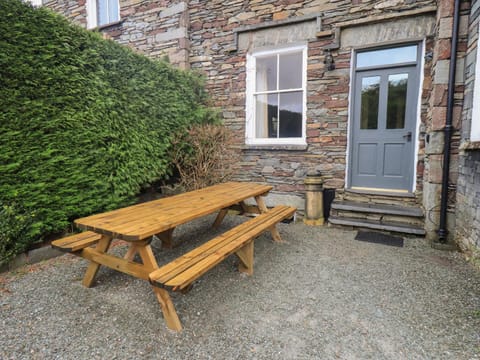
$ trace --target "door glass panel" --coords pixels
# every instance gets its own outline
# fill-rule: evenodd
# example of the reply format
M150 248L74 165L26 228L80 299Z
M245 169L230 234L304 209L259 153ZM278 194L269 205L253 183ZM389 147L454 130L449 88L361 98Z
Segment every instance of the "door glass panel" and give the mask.
M302 100L303 94L302 90L297 92L280 93L280 112L279 135L281 137L289 138L296 137L302 137L302 124L303 102Z
M302 52L297 52L299 53L280 54L279 59L279 90L290 89L297 89L302 88Z
M377 50L362 52L357 53L357 68L376 66L398 64L403 63L416 62L417 58L417 44L408 46L392 48Z
M256 95L256 117L255 121L256 127L256 138L277 138L278 130L278 94L263 94L261 95Z
M276 55L256 59L256 92L266 91L277 90L277 59Z
M372 77L366 77L362 78L361 97L361 114L360 129L378 129L378 119L379 97L380 80L380 76L374 76Z
M405 125L405 113L407 96L408 74L394 74L388 76L388 89L387 112L387 120L386 129L403 129Z

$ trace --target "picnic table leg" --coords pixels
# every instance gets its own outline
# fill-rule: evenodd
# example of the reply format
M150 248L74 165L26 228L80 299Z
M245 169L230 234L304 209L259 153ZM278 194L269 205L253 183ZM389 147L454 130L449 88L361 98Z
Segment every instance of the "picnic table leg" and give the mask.
M264 213L268 211L268 208L267 208L263 199L261 196L255 196L255 199L258 207L260 211L260 213ZM282 241L281 237L278 231L275 226L270 227L270 231L274 240L279 242Z
M133 261L135 256L137 252L137 250L134 244L131 243L125 255L124 254L124 259L131 261Z
M253 262L254 254L254 241L252 240L247 244L240 249L235 253L237 257L238 257L240 261L239 266L239 271L245 273L249 275L253 275L253 270L254 260Z
M218 228L222 222L224 218L228 212L228 208L223 208L225 209L221 209L216 218L212 226L214 228Z
M168 328L177 331L182 331L182 326L174 307L173 303L167 291L163 289L153 286L153 289L157 298L161 306L163 315Z
M169 248L169 249L173 248L172 237L173 239L173 233L175 229L176 228L172 228L157 234L155 235L161 240L162 244L162 247Z
M173 303L167 291L152 285L152 288L161 306L162 312L168 328L177 331L181 331L182 327ZM150 270L147 271L151 272L159 268L150 245L146 243L136 244L135 245L144 265Z
M100 267L100 264L91 261L84 276L82 283L85 287L90 287L93 283L95 277ZM95 248L95 250L101 253L105 253L108 249L111 243L112 239L111 237L102 234L102 238L98 242Z
M242 213L240 214L245 214L250 212L249 209L248 205L243 201L242 201L239 203L242 209Z

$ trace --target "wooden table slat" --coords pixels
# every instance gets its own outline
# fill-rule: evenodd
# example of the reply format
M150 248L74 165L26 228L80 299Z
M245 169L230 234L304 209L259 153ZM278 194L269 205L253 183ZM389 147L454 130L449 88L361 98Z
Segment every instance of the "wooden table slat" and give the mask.
M93 231L129 241L141 240L192 220L199 217L204 216L249 198L265 194L272 188L271 186L247 183L225 183L213 187L158 200L147 203L135 205L130 207L79 219L75 221L79 228Z
M249 189L253 185L246 183L225 183L211 187L180 194L169 197L143 203L134 205L128 207L94 215L83 218L77 219L76 222L79 223L87 221L90 222L100 221L112 219L116 222L122 221L122 217L127 218L132 215L136 216L141 213L148 213L148 211L157 209L158 207L162 207L162 210L175 207L184 204L188 205L194 201L199 201L211 198L215 198L219 195L236 191L240 191L241 192ZM267 193L271 188L271 186L253 184L255 188L262 189Z
M157 270L151 275L156 281L170 285L168 281L187 269L193 267L196 263L213 254L221 249L223 254L225 252L223 248L225 245L241 243L246 239L252 238L252 234L258 230L252 230L253 224L258 228L267 228L282 220L286 216L293 212L291 207L278 207L274 217L270 213L268 218L262 218L262 216L252 219L245 223L241 224L212 240L200 246L181 257L163 266Z

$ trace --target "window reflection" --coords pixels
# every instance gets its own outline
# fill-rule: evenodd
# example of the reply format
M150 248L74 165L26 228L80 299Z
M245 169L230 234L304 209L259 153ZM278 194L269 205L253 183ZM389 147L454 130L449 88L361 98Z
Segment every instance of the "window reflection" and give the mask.
M268 57L258 58L256 62L256 92L265 91L277 90L277 60L276 56L270 56Z
M302 111L303 113L302 104L303 104L302 100L303 92L292 92L290 93L280 93L280 107L279 115L280 119L279 126L279 136L287 138L290 137L302 137Z
M405 125L405 113L407 96L408 74L395 74L393 75L389 75L388 80L388 92L387 115L387 129L403 129Z
M303 110L304 104L303 76L304 72L303 65L303 51L294 51L296 52L279 53L269 56L264 56L256 58L255 99L255 138L301 138L303 130Z
M288 89L302 88L302 53L293 53L291 54L280 54L279 59L279 90Z
M360 129L378 129L378 114L379 100L380 80L380 76L375 76L373 77L365 77L362 79L361 98L361 118Z
M268 95L265 94L261 95L256 95L256 138L277 138L278 128L278 94L270 94Z
M417 45L411 45L402 47L392 48L377 50L362 52L357 53L357 68L376 66L395 64L407 63L412 62L416 62L417 58Z

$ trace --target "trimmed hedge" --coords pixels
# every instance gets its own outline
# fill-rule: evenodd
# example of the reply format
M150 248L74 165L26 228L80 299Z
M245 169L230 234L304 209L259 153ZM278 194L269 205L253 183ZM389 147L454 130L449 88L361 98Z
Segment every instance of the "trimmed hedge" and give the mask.
M202 81L194 74L176 69L166 63L153 61L111 41L102 39L100 35L70 24L67 20L45 8L34 8L17 0L1 0L0 5L0 204L19 204L28 213L35 212L35 219L30 232L33 241L43 235L64 230L74 218L128 204L143 186L168 175L171 166L167 150L173 133L192 124L208 122L212 119L211 111L203 105L206 99Z

